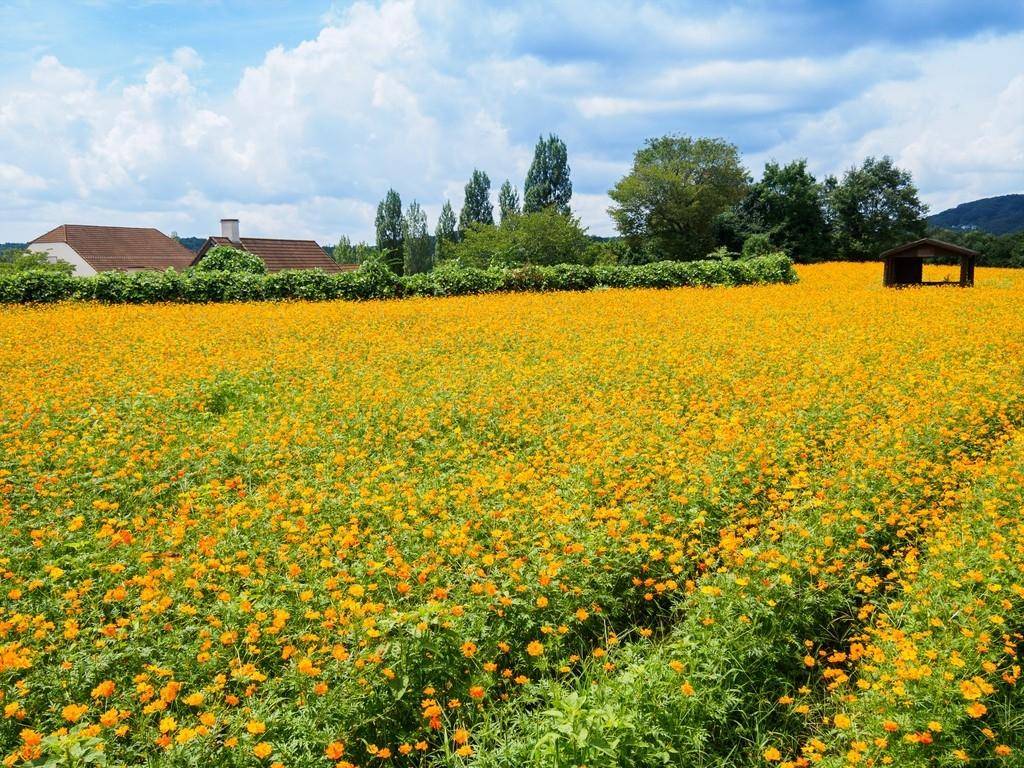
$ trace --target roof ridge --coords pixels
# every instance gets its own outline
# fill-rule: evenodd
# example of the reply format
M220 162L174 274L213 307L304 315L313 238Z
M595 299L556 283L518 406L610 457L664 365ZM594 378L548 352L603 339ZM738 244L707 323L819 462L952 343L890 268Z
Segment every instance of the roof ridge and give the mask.
M140 227L117 225L78 224L72 223L59 225L65 227L87 228L92 229L117 230L148 231L156 231L162 234L164 233L156 227Z

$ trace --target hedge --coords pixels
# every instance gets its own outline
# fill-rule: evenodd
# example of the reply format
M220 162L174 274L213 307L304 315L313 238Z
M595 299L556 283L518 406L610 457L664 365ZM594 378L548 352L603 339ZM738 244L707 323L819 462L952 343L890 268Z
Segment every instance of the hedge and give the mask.
M503 269L481 269L441 267L432 272L400 277L381 264L366 264L357 271L329 274L318 270L284 271L265 275L216 271L105 273L89 277L70 277L59 273L31 271L0 275L0 303L44 303L72 300L124 303L182 302L187 303L297 299L312 300L360 300L428 296L451 296L498 292L587 290L597 287L622 288L662 288L723 285L727 286L795 282L796 276L792 261L781 253L744 260L723 260L688 262L665 261L636 266L583 265L527 266Z

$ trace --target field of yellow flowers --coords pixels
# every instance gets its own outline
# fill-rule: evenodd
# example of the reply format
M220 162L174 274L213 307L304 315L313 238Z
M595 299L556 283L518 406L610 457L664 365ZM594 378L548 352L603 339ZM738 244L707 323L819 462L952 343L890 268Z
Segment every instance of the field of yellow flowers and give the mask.
M0 749L6 765L331 766L869 766L1024 765L1024 699L1020 659L1024 616L1024 274L980 268L976 289L883 290L878 265L804 266L799 285L488 296L362 303L8 307L0 309Z

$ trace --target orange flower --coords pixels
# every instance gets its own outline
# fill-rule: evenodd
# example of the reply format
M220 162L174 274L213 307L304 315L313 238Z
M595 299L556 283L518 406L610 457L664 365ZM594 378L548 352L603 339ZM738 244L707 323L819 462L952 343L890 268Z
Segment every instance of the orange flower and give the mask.
M979 702L974 702L966 707L967 713L973 718L982 718L988 711L986 706Z
M326 747L325 752L326 757L332 761L336 761L341 759L345 753L345 744L339 741L336 741L331 743Z
M84 716L88 710L88 707L84 705L74 704L69 704L62 708L62 717L67 721L72 723L76 722Z
M113 695L115 688L114 682L110 680L105 680L92 689L91 695L93 699L108 698Z
M27 728L25 728L20 731L20 737L24 745L28 747L35 747L42 743L42 735L34 730Z
M265 741L261 741L254 746L252 750L253 754L259 759L264 759L270 756L273 752L273 748L271 744Z

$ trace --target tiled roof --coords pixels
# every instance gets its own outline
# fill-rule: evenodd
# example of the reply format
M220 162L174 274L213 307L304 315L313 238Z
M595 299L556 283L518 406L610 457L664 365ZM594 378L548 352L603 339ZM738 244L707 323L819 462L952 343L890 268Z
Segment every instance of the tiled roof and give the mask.
M67 224L60 226L34 240L33 243L66 243L97 272L119 270L132 270L149 269L162 270L172 267L179 270L187 268L192 263L193 253L179 243L153 228L133 228Z
M258 238L240 238L240 243L235 243L224 237L210 237L199 251L194 261L199 261L209 249L217 245L240 246L245 250L261 258L270 272L294 269L320 269L326 272L338 272L349 271L359 268L354 264L339 264L333 261L317 243L311 240L293 240Z

